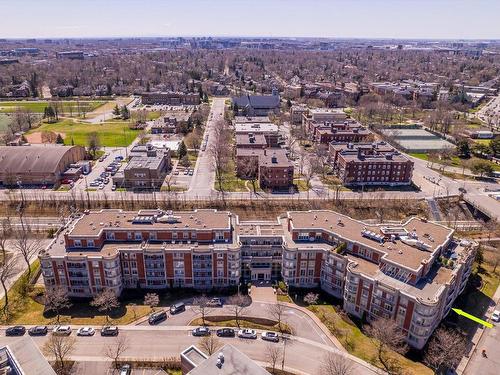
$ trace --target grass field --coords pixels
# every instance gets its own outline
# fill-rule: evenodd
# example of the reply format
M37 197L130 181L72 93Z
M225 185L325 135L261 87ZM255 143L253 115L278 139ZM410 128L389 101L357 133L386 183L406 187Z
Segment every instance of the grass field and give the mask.
M87 146L87 135L92 132L97 132L100 137L101 146L110 147L122 147L130 145L139 133L138 130L129 129L129 123L122 121L112 121L96 124L84 123L71 120L64 120L57 123L50 124L44 123L39 127L30 131L29 134L45 131L59 133L63 136L65 144L70 145L73 141L75 145Z
M10 122L10 119L8 115L3 113L0 113L0 133L4 133L8 126Z
M0 102L0 112L6 113L10 113L15 112L18 107L29 110L36 113L43 113L45 108L51 103L48 101L7 101L5 102ZM62 106L62 110L64 113L68 113L72 111L75 115L78 111L78 106L86 106L86 112L90 112L105 104L107 101L97 100L86 100L84 101L57 101L58 104Z
M370 338L363 333L359 327L345 320L336 310L332 305L326 304L324 305L317 305L309 307L327 327L331 331L333 335L337 337L349 353L370 363L378 367L383 368L377 357L377 346ZM402 366L405 370L405 374L412 374L416 375L427 374L431 375L433 372L429 368L418 362L413 361L393 351L390 356Z

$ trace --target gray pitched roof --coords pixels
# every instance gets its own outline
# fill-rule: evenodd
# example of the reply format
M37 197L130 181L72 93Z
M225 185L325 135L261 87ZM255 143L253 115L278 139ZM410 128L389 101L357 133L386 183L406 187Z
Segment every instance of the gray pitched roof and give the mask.
M280 105L280 97L277 95L244 95L246 96L235 97L232 99L234 104L241 108L247 107L258 108L278 108Z
M78 146L0 146L0 173L23 174L32 172L41 173L47 172L48 174L56 172L58 165L65 154L73 148Z

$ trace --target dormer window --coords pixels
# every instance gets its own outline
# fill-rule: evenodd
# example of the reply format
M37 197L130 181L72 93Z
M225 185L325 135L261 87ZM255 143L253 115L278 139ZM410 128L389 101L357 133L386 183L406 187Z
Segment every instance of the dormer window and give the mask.
M95 246L94 240L90 239L91 240L87 240L87 247L92 248L96 247Z
M74 247L82 247L82 243L81 240L77 239L78 240L74 240Z

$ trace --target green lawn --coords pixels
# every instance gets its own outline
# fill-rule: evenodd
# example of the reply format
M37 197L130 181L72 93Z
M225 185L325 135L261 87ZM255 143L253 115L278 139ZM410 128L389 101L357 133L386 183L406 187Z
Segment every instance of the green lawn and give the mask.
M18 107L29 110L36 113L43 113L45 108L52 102L46 101L9 101L3 102L3 100L0 104L0 112L7 113L15 112ZM85 100L81 101L57 101L58 104L62 106L62 111L65 113L70 113L70 108L75 115L78 111L78 105L82 106L86 106L86 112L90 112L103 105L108 101L101 100Z
M342 344L348 352L380 368L383 368L377 357L377 347L373 341L361 331L359 327L349 322L340 315L331 304L310 306L309 309L315 313L331 332ZM392 357L399 362L401 366L405 369L405 374L412 374L416 375L425 374L433 374L431 370L419 362L415 362L393 351Z
M99 133L101 146L114 147L122 147L130 145L139 133L139 130L129 129L129 123L122 121L112 121L96 124L85 123L71 120L64 120L57 123L50 124L44 123L39 127L30 131L29 133L41 132L45 131L61 133L64 139L65 144L70 145L73 139L74 145L79 145L86 146L88 133L95 132Z
M7 114L1 113L0 114L0 133L4 133L11 121L9 116Z
M426 153L409 153L410 156L423 160L428 161L428 154Z

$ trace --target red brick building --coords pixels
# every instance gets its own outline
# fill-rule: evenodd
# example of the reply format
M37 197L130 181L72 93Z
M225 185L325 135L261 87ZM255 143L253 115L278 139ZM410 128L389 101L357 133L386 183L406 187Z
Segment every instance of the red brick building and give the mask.
M456 298L464 290L471 271L477 243L453 238L454 230L416 217L400 223L374 225L365 223L335 212L325 210L288 212L274 221L242 221L234 214L212 210L199 210L188 212L173 212L158 210L143 210L136 212L117 210L90 211L73 219L39 256L45 288L57 285L66 289L70 296L89 297L106 288L119 294L126 288L157 289L187 287L203 290L235 286L240 282L280 280L293 287L320 287L327 293L344 300L343 308L350 314L370 320L382 317L395 320L407 335L408 344L421 349L442 319L449 313Z
M356 144L348 143L336 143L332 142L329 146L330 158L330 162L334 173L340 178L344 185L406 185L411 184L414 163L409 158L402 154L391 146L384 142Z

